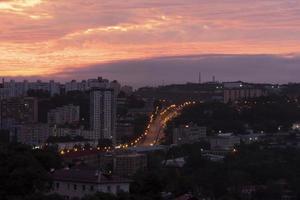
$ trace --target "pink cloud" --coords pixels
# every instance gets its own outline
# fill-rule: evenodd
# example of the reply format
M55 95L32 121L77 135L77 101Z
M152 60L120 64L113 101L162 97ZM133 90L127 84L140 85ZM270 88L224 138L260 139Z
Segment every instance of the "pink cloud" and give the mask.
M299 53L300 29L300 2L275 0L271 1L265 0L255 0L251 1L235 0L221 1L187 0L183 2L178 0L155 0L151 1L143 0L133 0L125 1L113 0L109 1L101 0L9 0L0 1L0 67L2 75L37 75L54 73L63 71L66 67L79 68L91 64L122 60L148 58L160 56L167 56L214 53L235 54L243 53L248 54L258 54L262 53L277 54Z

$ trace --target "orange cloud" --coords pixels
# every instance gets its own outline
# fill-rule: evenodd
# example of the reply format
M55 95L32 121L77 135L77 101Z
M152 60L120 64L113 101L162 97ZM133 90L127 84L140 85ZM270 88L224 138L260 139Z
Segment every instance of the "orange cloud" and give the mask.
M177 0L168 0L164 1L154 0L150 2L145 0L132 0L127 2L115 0L108 1L102 0L9 0L0 1L0 73L5 76L30 75L46 75L61 72L68 68L79 68L91 64L133 59L139 59L163 56L170 56L202 54L283 54L300 53L300 15L298 11L300 7L300 3L291 1L285 2L278 0L271 1L255 0L248 2L240 0L233 0L220 3L220 1L200 1L188 0L184 2Z

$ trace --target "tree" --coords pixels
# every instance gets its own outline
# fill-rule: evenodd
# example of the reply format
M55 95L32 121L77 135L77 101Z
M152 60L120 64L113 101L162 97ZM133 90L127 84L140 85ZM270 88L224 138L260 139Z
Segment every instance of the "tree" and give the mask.
M48 175L47 171L44 167L42 163L39 162L44 159L38 160L44 156L42 155L34 155L32 149L26 146L18 144L2 146L1 144L0 149L0 193L1 199L5 200L18 199L22 199L26 197L34 194L38 192L43 192L48 190L51 183L50 177ZM49 166L46 163L45 166Z

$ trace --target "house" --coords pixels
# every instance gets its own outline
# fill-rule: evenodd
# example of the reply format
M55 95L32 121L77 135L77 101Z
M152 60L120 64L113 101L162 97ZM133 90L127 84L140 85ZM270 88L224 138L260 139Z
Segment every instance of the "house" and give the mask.
M92 195L98 192L110 193L115 195L120 192L129 192L130 180L109 174L103 174L99 170L85 169L63 169L61 170L55 171L51 174L53 181L52 189L52 193L56 193L63 196L67 199L76 198L81 198L87 195Z

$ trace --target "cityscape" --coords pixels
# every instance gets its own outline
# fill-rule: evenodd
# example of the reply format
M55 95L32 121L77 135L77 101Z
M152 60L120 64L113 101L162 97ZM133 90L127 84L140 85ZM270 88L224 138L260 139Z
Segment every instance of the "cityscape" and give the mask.
M242 0L217 1L173 0L158 1L134 0L127 1L81 0L0 0L0 200L295 200L300 199L300 83L299 79L300 1L263 0L247 2Z

